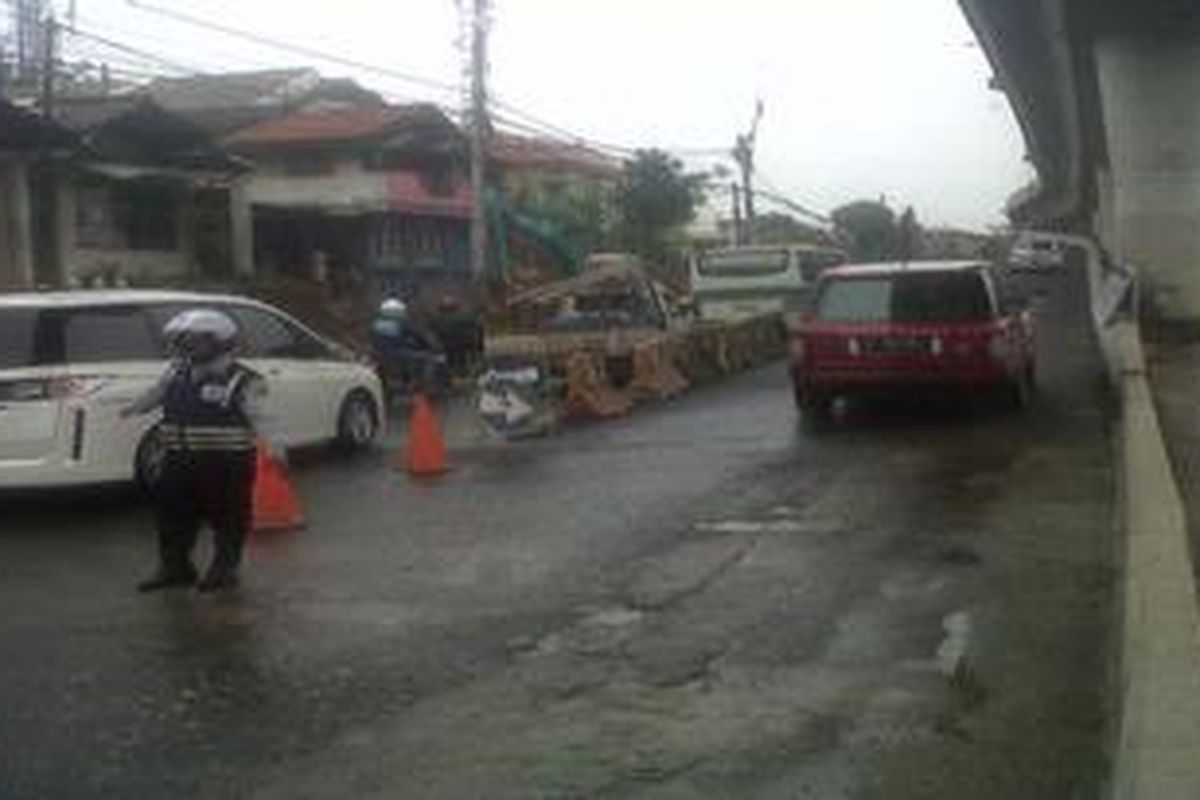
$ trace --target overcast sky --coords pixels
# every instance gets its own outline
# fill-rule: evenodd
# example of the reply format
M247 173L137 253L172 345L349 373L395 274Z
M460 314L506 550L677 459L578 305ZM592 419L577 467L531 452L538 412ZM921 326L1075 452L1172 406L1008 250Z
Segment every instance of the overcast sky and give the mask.
M592 139L620 145L696 149L726 149L750 121L757 96L766 104L759 137L758 164L766 184L822 212L855 198L885 196L894 207L913 205L923 223L979 227L999 223L1005 197L1031 177L1018 130L1003 95L987 89L989 69L955 0L495 0L490 85L499 99L533 116ZM272 37L455 85L462 77L457 5L448 0L140 0ZM239 69L310 63L332 76L349 74L399 99L430 99L460 107L458 94L317 61L175 22L123 0L75 0L80 28L157 54L179 65L206 70ZM91 44L85 50L140 70L168 68ZM689 164L707 168L722 158L689 157ZM53 0L65 14L70 0Z

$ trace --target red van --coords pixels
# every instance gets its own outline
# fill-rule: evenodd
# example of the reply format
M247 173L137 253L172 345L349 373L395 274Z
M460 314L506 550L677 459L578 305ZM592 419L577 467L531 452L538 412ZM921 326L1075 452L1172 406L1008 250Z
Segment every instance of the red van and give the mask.
M915 262L838 267L825 271L818 285L813 309L790 331L791 370L797 406L814 422L828 417L835 397L848 395L910 392L928 388L994 392L1016 407L1024 407L1033 391L1035 369L1033 315L1002 290L989 264L977 262Z

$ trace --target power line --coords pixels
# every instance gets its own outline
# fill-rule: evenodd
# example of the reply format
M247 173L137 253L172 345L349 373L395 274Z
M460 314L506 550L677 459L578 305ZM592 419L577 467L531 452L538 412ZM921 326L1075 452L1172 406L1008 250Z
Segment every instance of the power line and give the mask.
M89 15L78 15L75 27L85 29L94 34L99 34L131 47L139 47L144 52L154 55L157 62L165 58L161 49L162 41L142 31L132 31L127 28L115 26L107 19L94 18ZM227 52L206 47L198 49L196 39L189 42L187 59L194 64L217 62L215 63L246 61L239 56L235 56ZM197 73L205 71L199 66L193 66L188 71Z
M757 175L760 184L766 187L767 191L760 190L760 194L803 215L826 224L831 224L832 220L828 215L813 211L802 204L790 198L771 181L758 171Z
M443 92L448 92L458 95L459 87L442 81L338 55L303 45L288 42L204 19L187 13L137 0L127 0L128 4L136 9L155 14L180 22L248 41L260 45L331 63L378 74Z
M82 38L116 51L183 72L196 72L192 68L181 65L152 52L129 45L83 29L74 24L68 24L59 26L73 37ZM0 0L0 4L12 9L20 8L11 0Z
M785 195L777 192L760 188L755 191L760 197L797 214L824 225L830 225L834 222L829 216L813 210ZM722 182L708 187L707 191L714 194L728 195L735 190Z
M331 53L315 48L262 35L140 0L127 0L128 4L136 9L155 14L186 24L248 41L258 45L368 72L384 78L434 89L439 92L458 94L459 88L447 82ZM505 112L496 118L509 127L531 134L563 140L623 158L627 157L644 148L606 142L588 137L535 116L506 101L492 98L492 106ZM170 58L82 28L76 24L67 29L74 35L185 74L196 74L205 70L179 63ZM707 155L726 154L728 150L721 148L680 147L660 146L656 148L680 155ZM439 103L432 103L455 119L460 116L458 110ZM397 98L412 103L414 98L408 95ZM12 6L12 0L0 0L2 4Z
M180 64L151 52L81 29L76 26L67 27L68 34L92 41L119 52L138 57L151 62L159 64L179 72L193 74L197 72L195 68Z
M766 190L759 189L757 193L765 199L772 201L800 215L821 223L828 225L833 223L832 219L826 215L812 210L804 206L785 196Z
M256 44L318 60L341 65L460 97L461 87L442 80L342 56L305 45L263 35L141 0L125 0L129 5L140 10ZM511 103L493 95L490 104L507 114L511 123L521 122L529 131L565 139L598 149L619 152L629 156L641 148L596 140L530 113ZM715 154L728 152L723 148L660 147L669 152L684 154Z
M511 129L527 135L531 134L542 137L593 150L598 153L612 157L624 159L635 153L636 149L608 145L604 143L575 136L564 135L557 132L523 122L508 115L494 114L493 119L499 123Z

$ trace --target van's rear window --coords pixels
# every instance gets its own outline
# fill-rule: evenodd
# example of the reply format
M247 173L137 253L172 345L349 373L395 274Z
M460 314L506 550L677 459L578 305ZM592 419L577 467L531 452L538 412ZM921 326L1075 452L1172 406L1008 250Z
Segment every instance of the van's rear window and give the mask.
M37 363L35 343L35 332L38 314L35 309L10 309L0 309L0 369L12 369L32 366Z
M68 364L114 361L137 361L154 360L162 357L162 351L157 341L148 316L138 306L99 306L46 312L43 323L49 328L48 332L52 340L61 343L61 359Z
M699 271L701 275L708 277L750 277L774 275L786 272L788 267L788 250L781 250L719 251L703 254L700 258Z
M114 361L135 361L158 360L163 357L162 347L151 320L140 306L96 306L72 308L21 309L0 309L0 367L5 369L62 364L81 364Z
M832 280L826 284L818 301L818 318L826 321L843 322L954 322L986 319L992 315L992 303L984 280L976 271L915 273Z

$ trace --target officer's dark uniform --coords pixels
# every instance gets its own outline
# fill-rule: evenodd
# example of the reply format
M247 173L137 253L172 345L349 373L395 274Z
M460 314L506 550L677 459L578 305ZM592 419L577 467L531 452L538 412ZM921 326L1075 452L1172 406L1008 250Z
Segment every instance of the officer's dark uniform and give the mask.
M162 477L158 490L158 525L162 575L182 579L194 579L196 573L190 557L201 525L207 521L215 533L215 558L201 588L219 588L234 582L251 516L255 460L255 435L244 405L248 393L261 378L252 370L234 361L226 370L194 377L192 369L182 364L168 377L162 399L163 420L160 429L167 450Z

